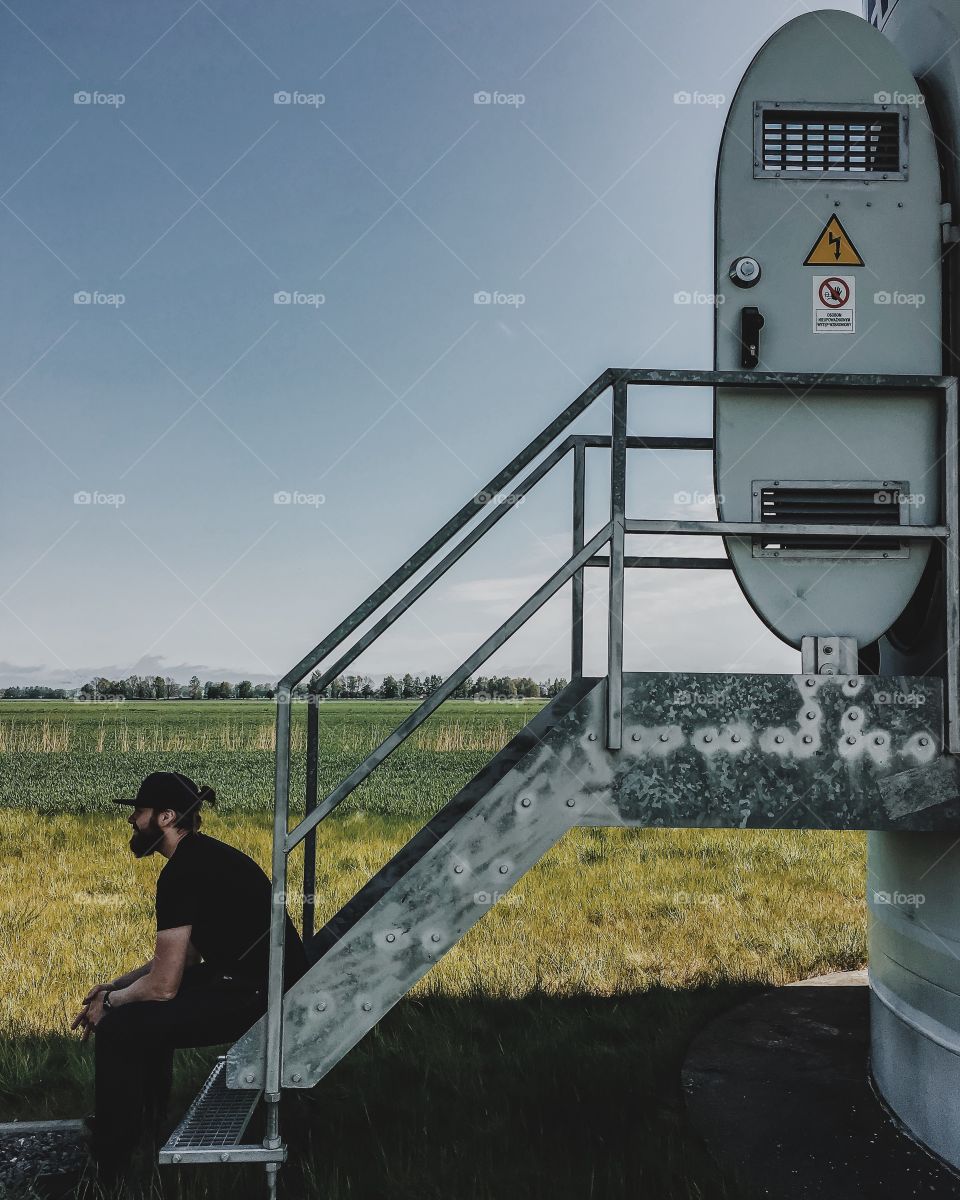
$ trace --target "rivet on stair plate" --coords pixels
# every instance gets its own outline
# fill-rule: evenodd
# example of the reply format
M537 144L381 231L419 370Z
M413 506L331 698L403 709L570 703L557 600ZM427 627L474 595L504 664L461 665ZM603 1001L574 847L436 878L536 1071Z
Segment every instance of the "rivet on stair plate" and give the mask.
M436 943L440 942L442 936L438 933L433 933L431 936L431 940Z
M386 933L386 941L389 943L393 943L396 939L396 935L393 933Z
M504 864L499 867L499 874L507 874L509 870L508 866Z
M368 1012L372 1010L372 1004L368 1001L364 1001L362 1005L363 1011Z
M531 799L528 797L523 797L520 802L522 807L530 807L531 803Z
M588 741L597 741L597 734L594 732L590 732L588 735Z
M463 873L464 868L462 864L456 864L454 867L454 872L458 874Z
M566 807L575 807L575 800L571 798L566 800Z
M298 1083L302 1081L302 1077L301 1074L297 1073L292 1075L292 1080L294 1083Z

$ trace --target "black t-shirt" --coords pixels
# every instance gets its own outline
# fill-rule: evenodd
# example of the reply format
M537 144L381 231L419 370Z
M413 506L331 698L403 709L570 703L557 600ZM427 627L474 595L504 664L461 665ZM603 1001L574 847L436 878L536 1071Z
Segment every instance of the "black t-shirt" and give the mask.
M197 830L185 834L158 876L156 896L157 931L188 925L192 926L191 942L206 963L218 971L265 986L268 974L271 886L269 878L254 860L236 848ZM305 972L307 964L300 935L286 913L285 987L289 987Z

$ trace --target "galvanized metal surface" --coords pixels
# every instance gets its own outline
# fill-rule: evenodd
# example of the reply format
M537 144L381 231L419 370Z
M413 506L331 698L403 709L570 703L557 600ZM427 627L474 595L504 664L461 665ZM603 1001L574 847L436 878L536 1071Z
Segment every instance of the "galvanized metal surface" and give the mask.
M539 711L483 769L471 780L336 913L306 947L311 964L320 958L356 924L419 860L425 851L442 838L467 811L541 742L553 726L565 717L596 685L596 680L580 678L574 681Z
M853 524L820 525L797 523L756 523L749 521L656 520L626 519L627 534L668 534L692 536L714 535L719 536L739 535L768 537L779 535L827 536L844 538L887 539L891 538L891 527ZM949 537L949 527L945 524L897 526L894 533L899 540L915 542L933 539L943 540Z
M626 486L626 438L628 414L628 392L626 383L619 381L614 384L614 397L612 409L610 500L610 567L608 585L608 639L606 704L607 704L605 738L607 747L612 750L618 749L621 743L621 719L623 651L624 585L623 563L625 534L624 530Z
M309 816L316 807L318 796L319 702L319 695L308 696L307 714L306 765L305 790L305 815ZM304 841L302 932L305 941L313 936L314 928L316 878L316 831L311 829Z
M744 388L754 392L769 388L808 390L820 387L828 389L867 389L881 391L910 391L921 389L942 390L950 384L951 377L937 373L855 372L772 370L745 371L741 370L707 370L611 368L600 378L606 380L607 386L618 380L637 385L703 386Z
M624 569L719 569L730 570L729 560L724 557L672 556L631 556L625 555L623 561ZM584 565L588 567L609 568L610 562L609 556L597 555Z
M575 706L561 713L501 771L467 786L444 825L425 830L378 892L356 912L327 951L285 997L282 1085L308 1088L323 1076L563 833L573 825L614 826L953 829L960 832L960 801L929 808L922 787L908 800L899 794L892 813L880 795L879 780L907 769L940 763L943 716L940 681L928 678L627 673L623 677L623 747L617 752L605 748L606 681L583 679ZM263 1020L233 1047L228 1057L229 1081L261 1082Z
M464 934L582 815L585 801L582 779L560 763L552 747L582 735L583 699L568 711L562 695L550 706L562 715L535 740L521 730L519 759L508 746L504 752L507 770L495 770L469 785L452 803L452 820L441 814L402 853L393 878L355 914L324 955L284 996L283 1087L312 1087ZM228 1053L229 1083L257 1084L262 1077L264 1022L262 1018ZM604 727L605 685L596 679L571 683L575 696L596 697L588 711L592 726L587 736L597 740Z
M578 439L575 449L573 480L572 554L577 555L584 545L585 533L585 489L586 449L582 439ZM584 626L584 568L580 567L572 578L571 647L571 680L581 677L583 672Z
M277 693L275 771L275 801L273 818L271 880L271 911L270 915L266 1028L266 1037L262 1078L265 1086L268 1126L275 1126L278 1120L277 1108L280 1097L280 1065L282 1026L281 1006L283 993L286 922L287 915L286 904L287 856L284 840L288 821L291 741L291 688L282 686Z
M894 809L878 788L882 778L907 769L934 766L942 752L942 682L934 678L681 674L625 675L624 748L620 763L603 762L587 745L588 764L575 764L585 779L605 780L621 823L664 826L771 827L850 829L955 829L960 833L960 799L941 808L929 808L922 788L899 797Z
M286 1147L268 1151L258 1144L242 1144L241 1140L261 1095L260 1090L231 1090L226 1086L224 1057L219 1057L207 1080L182 1119L158 1154L159 1165L186 1165L192 1163L212 1163L285 1161Z
M611 538L608 524L593 536L578 553L560 568L505 622L390 734L379 746L375 748L351 774L320 803L314 811L287 834L283 844L287 853L355 788L413 732L472 674L573 576L578 568Z

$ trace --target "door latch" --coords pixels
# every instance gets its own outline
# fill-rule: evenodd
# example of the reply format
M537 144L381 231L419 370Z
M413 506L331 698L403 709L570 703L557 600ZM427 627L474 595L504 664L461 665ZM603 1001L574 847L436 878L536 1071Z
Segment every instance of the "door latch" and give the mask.
M759 337L760 331L764 325L764 319L757 307L743 307L741 311L741 327L740 331L741 349L741 368L748 369L754 368L758 365L759 357Z

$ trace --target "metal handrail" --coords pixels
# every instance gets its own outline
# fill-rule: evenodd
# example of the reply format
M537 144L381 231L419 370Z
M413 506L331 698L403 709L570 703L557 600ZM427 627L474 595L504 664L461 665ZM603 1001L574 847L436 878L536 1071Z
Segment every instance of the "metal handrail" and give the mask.
M278 685L278 693L297 684L348 635L373 613L431 558L488 503L553 441L570 424L585 411L612 382L612 373L607 369L592 383L519 454L481 489L432 537L365 600L334 630L285 675Z
M920 540L947 540L950 535L949 525L881 525L754 522L683 520L652 520L627 518L624 531L628 534L662 534L697 536L761 536L765 538L775 536L804 536L813 535L827 537L907 541Z
M581 448L609 448L612 440L608 435L571 435L562 443L510 492L511 504L500 505L468 534L376 623L327 669L313 685L318 694L348 667L418 599L428 590L522 498L573 449L579 452ZM678 449L701 450L712 449L714 439L701 437L647 437L631 436L626 438L626 449ZM330 649L334 649L347 635L348 629ZM434 555L442 543L435 546ZM601 565L595 562L584 565Z
M382 742L364 760L352 773L286 835L283 851L288 855L309 832L335 808L444 702L468 678L551 597L610 539L613 524L609 522L583 546L577 554L573 555L522 605Z
M500 505L466 536L374 625L321 675L314 685L318 694L383 633L424 593L431 587L482 537L509 512L516 500L508 505ZM574 446L576 439L570 436L511 491L511 496L518 499L526 495L536 483L554 468Z

